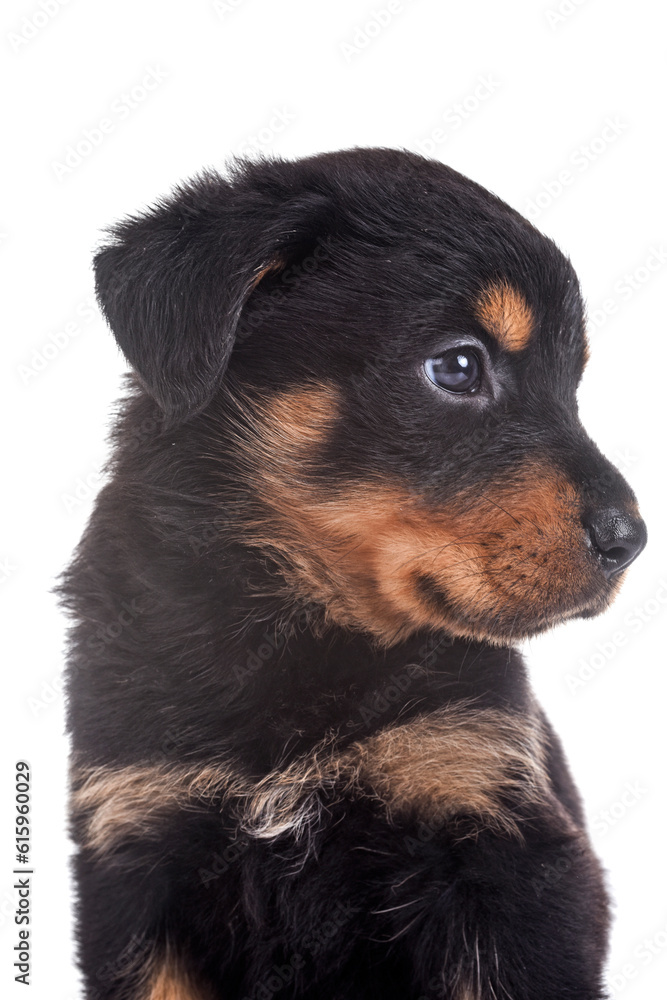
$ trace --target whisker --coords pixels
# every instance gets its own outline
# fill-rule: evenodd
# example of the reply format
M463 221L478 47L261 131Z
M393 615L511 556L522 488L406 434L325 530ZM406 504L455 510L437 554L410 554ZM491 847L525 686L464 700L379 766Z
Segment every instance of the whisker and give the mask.
M522 523L511 514L503 507L499 504L484 494L479 494L482 498L493 505L499 509L519 525Z

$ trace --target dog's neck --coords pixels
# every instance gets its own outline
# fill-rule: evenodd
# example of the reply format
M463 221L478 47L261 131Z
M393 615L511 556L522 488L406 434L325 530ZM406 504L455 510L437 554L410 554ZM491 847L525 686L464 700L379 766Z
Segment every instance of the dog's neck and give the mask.
M250 739L269 737L259 731L277 713L289 717L292 706L305 740L335 729L354 735L391 722L410 704L412 711L435 709L454 698L470 698L489 703L522 701L527 691L521 656L514 650L502 649L436 632L419 632L382 648L368 633L330 620L305 593L298 593L268 554L241 542L243 509L220 486L220 477L188 477L188 468L199 453L195 438L177 436L166 462L163 447L152 449L150 436L133 452L126 447L113 479L100 498L100 509L91 529L96 533L97 569L108 575L103 593L115 593L117 606L103 610L110 627L100 640L97 628L85 650L103 671L110 656L121 673L126 656L129 682L132 663L146 663L146 679L167 686L174 701L192 699L193 717L202 712L201 687L208 692L212 718L200 722L200 730L224 728L225 715L246 720ZM91 573L89 619L98 623L102 613L95 597L100 585L88 564L82 574ZM138 410L126 433L152 419L146 403L136 400L132 408ZM121 610L124 615L120 639L110 636ZM126 549L126 538L133 538L133 550Z
M260 772L288 750L297 755L333 734L349 742L416 714L435 712L453 701L472 698L477 705L526 707L531 699L521 658L515 650L501 649L437 633L419 633L381 650L364 632L325 622L302 600L287 607L282 597L270 596L283 586L267 556L225 538L225 533L212 528L211 511L174 491L150 492L146 484L119 475L101 492L97 510L74 567L78 580L77 613L82 620L71 670L86 669L94 692L71 708L73 714L90 712L90 700L108 705L117 690L132 691L138 704L154 705L156 690L161 696L159 717L148 717L126 740L124 754L151 760L157 746L176 744L179 754L194 758L227 752L227 734L235 732L236 747ZM97 720L95 743L101 759L119 753L114 741L114 716L112 711ZM185 732L182 727L183 712L190 721Z

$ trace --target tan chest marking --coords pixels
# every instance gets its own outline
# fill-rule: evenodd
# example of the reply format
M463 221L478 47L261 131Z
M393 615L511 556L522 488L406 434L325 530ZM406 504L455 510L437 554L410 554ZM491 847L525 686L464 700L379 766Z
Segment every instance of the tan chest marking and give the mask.
M519 824L508 800L520 806L530 802L544 805L549 795L549 780L545 769L542 737L537 721L495 709L472 709L468 706L456 706L382 731L358 745L359 761L359 780L368 785L385 805L390 816L408 815L440 825L455 815L473 815L489 828L512 835L520 835Z
M162 958L154 961L148 977L145 992L141 995L141 1000L212 1000L210 992L202 989L197 985L183 963L178 960L169 949Z
M462 815L477 818L479 825L506 835L521 836L516 808L531 803L540 809L557 807L545 768L543 740L538 722L523 715L459 704L389 727L340 751L335 740L325 741L308 754L256 781L244 775L234 764L205 767L142 764L123 768L76 768L73 777L72 809L83 825L83 845L101 855L127 840L160 838L164 820L182 810L223 808L231 810L244 834L259 839L272 839L286 833L300 840L315 831L328 802L339 798L373 798L391 821L402 817L442 825L450 818Z

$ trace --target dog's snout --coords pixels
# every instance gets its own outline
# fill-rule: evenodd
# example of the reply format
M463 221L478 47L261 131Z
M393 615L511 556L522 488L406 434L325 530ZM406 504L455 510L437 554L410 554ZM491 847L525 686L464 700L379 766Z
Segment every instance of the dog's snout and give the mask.
M604 574L609 577L627 568L641 552L646 544L647 534L645 524L641 518L632 516L615 508L595 510L584 519L584 526L589 538L592 549Z

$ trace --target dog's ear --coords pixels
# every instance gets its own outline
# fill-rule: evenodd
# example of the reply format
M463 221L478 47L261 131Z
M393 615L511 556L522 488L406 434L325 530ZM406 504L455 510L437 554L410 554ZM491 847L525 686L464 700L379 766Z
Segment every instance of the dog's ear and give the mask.
M283 268L316 245L330 208L330 200L312 191L281 192L280 184L254 186L240 168L229 182L215 172L206 172L143 214L128 218L110 230L111 239L95 256L96 293L102 310L124 354L145 387L172 421L198 413L209 401L228 362L243 305L265 273Z

